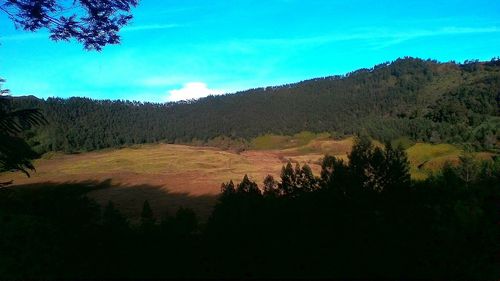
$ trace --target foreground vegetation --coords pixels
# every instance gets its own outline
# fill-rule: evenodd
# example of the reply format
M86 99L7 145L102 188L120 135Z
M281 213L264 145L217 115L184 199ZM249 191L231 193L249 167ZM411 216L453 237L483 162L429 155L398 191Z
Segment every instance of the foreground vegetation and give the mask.
M23 188L5 188L0 190L0 279L194 277L320 277L359 278L496 280L499 276L500 230L500 215L498 203L500 199L500 163L498 158L481 163L462 155L458 167L446 166L440 174L423 181L411 181L407 157L402 149L389 146L382 150L363 138L358 140L349 155L349 163L332 156L324 157L320 177L315 177L307 165L293 167L291 163L283 167L279 182L268 176L260 188L246 177L238 184L224 183L215 209L206 223L200 224L194 212L182 208L169 215L154 213L148 202L144 202L140 222L131 225L110 201L104 209L87 197L86 193L102 186L62 185L35 189Z

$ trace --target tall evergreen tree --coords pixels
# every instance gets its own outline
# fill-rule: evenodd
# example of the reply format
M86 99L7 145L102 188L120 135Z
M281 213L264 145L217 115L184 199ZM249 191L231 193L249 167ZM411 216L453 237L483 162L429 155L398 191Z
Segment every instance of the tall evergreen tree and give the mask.
M247 177L246 173L241 183L238 184L236 191L240 194L244 194L261 195L261 192L258 186L255 182L249 180L248 175Z
M197 230L198 226L198 219L195 213L191 209L183 208L179 208L176 213L176 215L173 220L172 227L177 235L182 235L184 236L193 234Z
M143 206L141 214L141 225L142 229L146 231L150 231L153 227L155 223L155 219L153 213L153 212L148 201L149 200L145 200L143 204Z
M385 180L387 176L388 170L386 164L386 158L383 150L379 147L374 147L370 154L369 164L365 170L366 179L365 186L371 190L375 191L380 192L384 189L385 185Z
M383 174L384 174L384 178L382 183L384 190L392 190L400 188L407 188L410 184L411 177L410 172L410 164L405 151L403 147L399 145L394 149L389 141L385 146L385 161L384 166L386 170Z
M103 224L106 230L116 234L127 229L128 227L128 223L126 219L115 207L112 201L109 201L105 208L104 209L102 217Z
M300 168L298 176L297 177L297 184L302 192L310 192L315 190L319 187L318 184L317 180L313 174L313 173L309 165L305 164Z
M363 136L356 137L351 151L348 155L349 163L349 168L353 176L353 179L359 187L367 187L372 180L372 168L371 163L373 150L373 146L371 141L369 137L365 135L361 135Z
M271 197L274 198L280 195L280 191L278 188L278 183L274 178L273 176L269 175L267 175L264 180L263 185L263 195L267 197Z
M460 163L459 164L457 168L458 176L467 184L474 181L479 173L479 166L477 162L474 158L470 153L463 153L459 158Z
M330 156L326 155L323 159L322 163L321 178L321 182L322 186L329 190L334 191L339 191L344 195L346 191L346 187L352 184L351 175L349 168L342 159L339 159L334 156Z
M228 196L232 195L236 193L236 190L234 184L232 180L229 181L231 182L226 183L222 183L221 188L221 195L224 196Z
M292 194L296 181L296 175L294 170L290 161L286 164L287 165L282 167L280 178L281 178L281 182L279 186L280 193L284 195L288 195Z

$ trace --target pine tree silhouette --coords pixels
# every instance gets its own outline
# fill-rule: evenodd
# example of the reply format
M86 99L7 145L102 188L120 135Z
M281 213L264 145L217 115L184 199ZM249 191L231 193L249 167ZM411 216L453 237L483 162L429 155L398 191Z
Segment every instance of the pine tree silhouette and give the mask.
M277 197L280 195L280 191L278 188L278 183L274 178L273 176L269 175L267 175L264 180L263 185L263 195L267 197Z
M153 213L153 212L148 201L149 200L145 200L143 206L141 214L141 226L143 230L148 231L149 231L154 227L155 223L155 219Z

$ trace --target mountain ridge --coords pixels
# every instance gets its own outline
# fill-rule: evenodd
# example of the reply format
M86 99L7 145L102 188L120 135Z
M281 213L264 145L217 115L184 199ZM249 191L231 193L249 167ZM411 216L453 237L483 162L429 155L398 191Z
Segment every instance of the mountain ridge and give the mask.
M249 139L265 134L291 135L302 131L329 132L336 136L341 136L364 133L381 140L388 140L403 136L409 137L417 141L463 143L479 149L498 149L500 89L500 62L497 58L484 62L474 61L458 64L452 62L442 63L432 60L405 57L394 61L340 75L316 78L290 84L251 89L230 94L206 97L196 100L162 104L126 101L94 100L87 98L49 98L45 100L20 97L13 99L15 106L21 108L34 107L41 108L49 120L49 125L38 129L32 135L32 143L41 151L59 150L68 151L83 151L134 144L163 141L173 143L205 142L219 136L235 139Z

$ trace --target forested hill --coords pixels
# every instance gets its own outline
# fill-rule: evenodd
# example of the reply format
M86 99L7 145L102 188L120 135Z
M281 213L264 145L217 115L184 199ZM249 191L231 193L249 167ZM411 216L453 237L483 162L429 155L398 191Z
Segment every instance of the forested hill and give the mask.
M222 96L211 96L195 101L161 104L74 98L67 99L53 98L43 100L32 97L13 98L14 107L40 107L50 123L27 135L39 152L51 150L84 151L132 144L162 141L182 143L197 140L205 141L218 136L246 139L268 133L289 135L302 131L328 132L339 136L363 132L382 140L405 136L416 140L437 142L469 143L478 148L493 149L499 145L500 109L500 60L496 59L486 62L469 61L463 64L447 63L411 58L406 58L378 65L370 69L361 69L342 76L335 76L304 81L299 83L274 87L260 88Z

